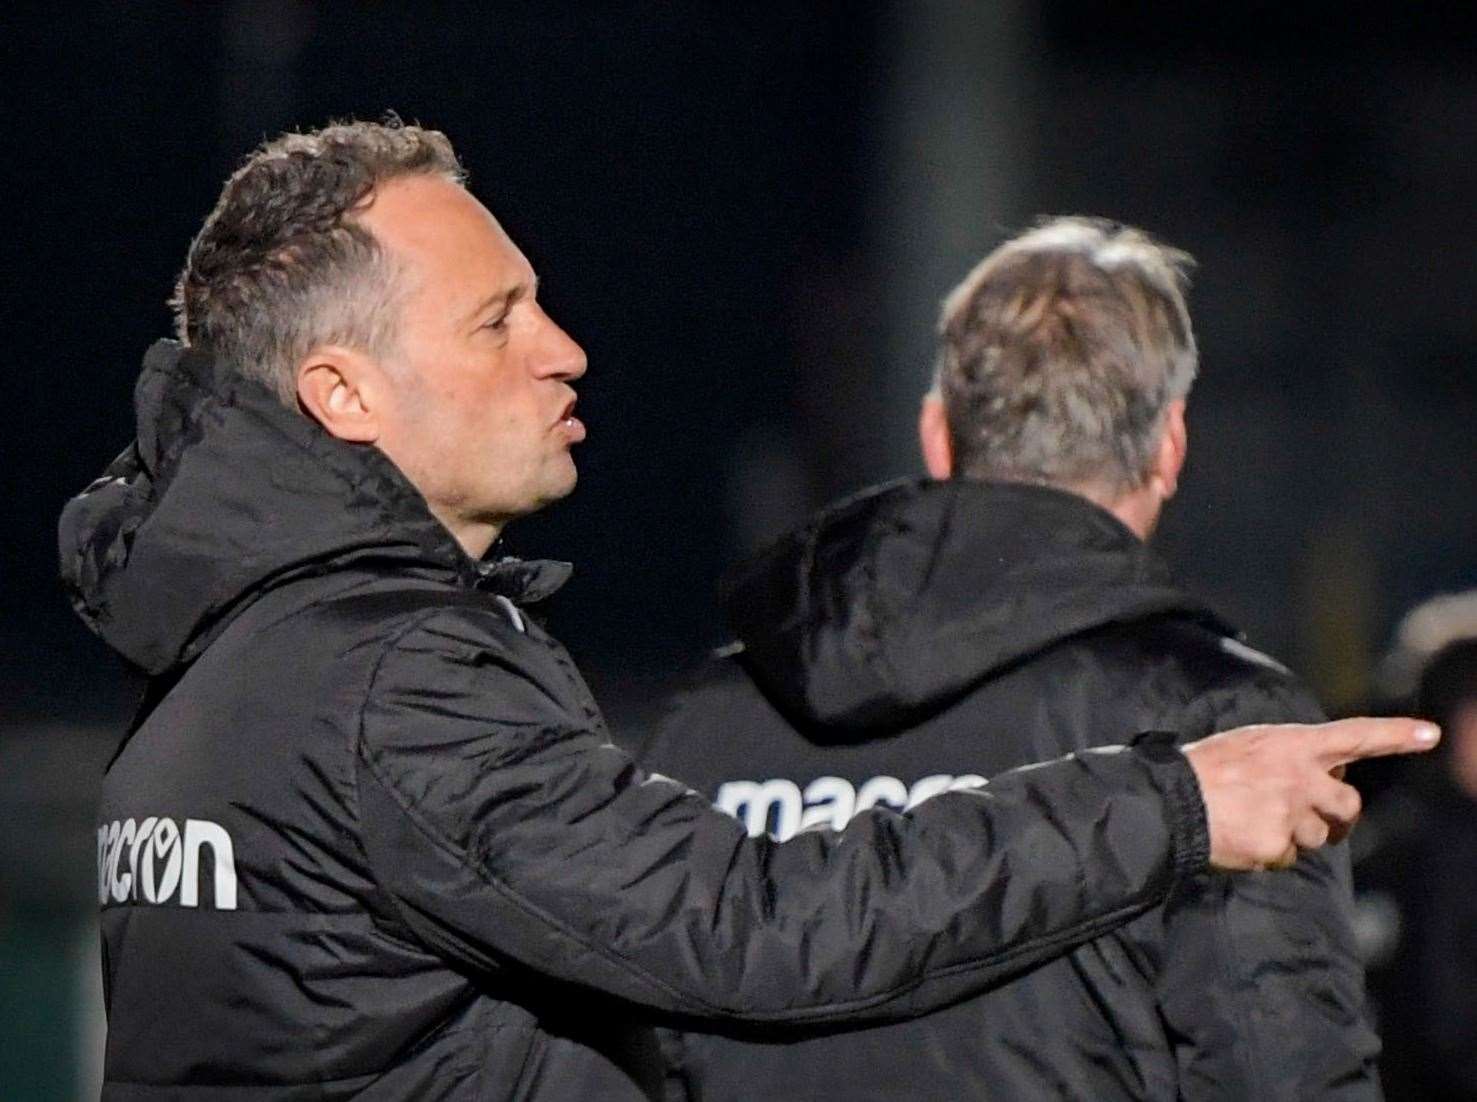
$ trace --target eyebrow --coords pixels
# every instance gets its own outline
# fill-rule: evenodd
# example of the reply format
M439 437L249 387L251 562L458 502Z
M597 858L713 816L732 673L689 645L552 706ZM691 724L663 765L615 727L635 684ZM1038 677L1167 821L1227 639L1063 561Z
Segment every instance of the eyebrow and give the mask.
M507 309L522 299L536 293L539 285L538 276L534 276L531 282L521 281L511 287L496 291L482 299L468 315L468 323L473 322L495 304L500 304L503 309Z

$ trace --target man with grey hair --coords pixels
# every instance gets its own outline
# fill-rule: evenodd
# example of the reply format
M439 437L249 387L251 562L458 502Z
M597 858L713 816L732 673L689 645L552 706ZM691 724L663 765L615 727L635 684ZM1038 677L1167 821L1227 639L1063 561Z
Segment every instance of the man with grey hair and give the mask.
M568 655L524 609L559 587L569 568L488 555L507 524L571 492L583 422L573 414L585 353L541 308L534 269L464 182L447 138L419 127L358 123L280 138L255 152L229 181L191 248L175 301L181 337L151 348L137 386L138 438L62 515L62 574L83 620L152 678L148 697L104 779L96 858L109 1021L105 1095L118 1098L651 1099L661 1076L651 1019L815 1023L909 1016L977 991L1147 911L1208 867L1245 870L1285 865L1358 817L1358 795L1329 772L1351 757L1427 748L1437 737L1429 725L1380 720L1231 732L1179 751L1160 738L1077 755L942 796L908 816L862 815L853 826L780 845L748 835L683 785L642 772L607 740L603 718ZM1102 724L1102 741L1131 738L1133 728Z
M1058 218L1009 241L981 262L947 299L942 313L940 365L935 390L924 403L920 433L930 474L1050 485L1078 492L1115 513L1141 537L1147 537L1174 488L1185 454L1185 401L1197 372L1197 351L1183 294L1190 257L1155 243L1138 231L1084 218Z
M741 645L673 704L643 763L692 782L757 835L843 827L852 816L881 805L900 812L959 784L1100 743L1104 728L1163 729L1187 739L1228 724L1320 720L1318 705L1283 666L1249 648L1203 603L1175 587L1145 544L1177 483L1186 452L1185 406L1198 361L1184 296L1189 257L1129 228L1090 218L1056 218L1001 245L975 268L943 305L938 380L920 410L920 442L931 481L893 484L834 506L735 574L726 604ZM1291 875L1196 876L1139 919L994 990L917 1020L858 1033L703 1031L667 1036L672 1085L700 1099L917 1097L1288 1100L1377 1098L1377 1041L1366 1022L1344 846L1305 855ZM759 732L738 744L727 731Z

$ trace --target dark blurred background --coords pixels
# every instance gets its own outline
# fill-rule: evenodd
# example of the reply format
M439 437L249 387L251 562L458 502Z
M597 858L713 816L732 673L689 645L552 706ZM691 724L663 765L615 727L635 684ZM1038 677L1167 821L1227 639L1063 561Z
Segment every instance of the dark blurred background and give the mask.
M1475 586L1477 279L1470 209L1477 197L1477 58L1459 6L1311 4L878 3L315 4L292 0L9 8L1 36L9 111L4 156L6 353L4 611L0 631L0 1095L7 1099L95 1097L101 997L95 959L92 800L138 686L73 619L55 581L54 523L62 505L132 438L130 393L142 350L170 327L165 302L189 241L240 156L279 130L392 110L450 134L482 196L541 271L545 305L590 353L580 410L590 429L575 497L509 533L513 552L572 559L578 572L550 616L610 709L633 730L666 679L724 639L713 590L724 567L829 498L883 478L920 473L912 435L917 400L928 381L936 304L982 253L1041 213L1092 213L1138 224L1199 258L1192 306L1204 359L1190 409L1191 465L1158 542L1180 576L1246 629L1250 642L1296 666L1336 712L1398 699L1401 684L1382 691L1375 670L1402 612L1427 595Z

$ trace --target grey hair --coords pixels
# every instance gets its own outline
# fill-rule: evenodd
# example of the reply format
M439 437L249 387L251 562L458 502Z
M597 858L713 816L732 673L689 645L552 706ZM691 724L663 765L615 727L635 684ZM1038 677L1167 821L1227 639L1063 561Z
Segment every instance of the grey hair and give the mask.
M1144 484L1161 436L1164 411L1172 400L1187 397L1197 372L1198 354L1185 300L1191 256L1157 242L1141 231L1097 218L1065 217L1046 220L991 252L944 301L940 322L941 345L936 385L944 403L959 475L1070 486L1095 486L1120 494Z
M403 124L392 115L383 123L349 122L309 132L285 134L254 151L226 183L216 205L192 243L171 302L180 341L211 354L224 366L271 388L285 405L296 408L295 374L301 360L318 344L339 343L385 357L395 352L404 282L393 259L354 217L384 182L409 175L438 175L461 185L466 176L448 139L441 132Z

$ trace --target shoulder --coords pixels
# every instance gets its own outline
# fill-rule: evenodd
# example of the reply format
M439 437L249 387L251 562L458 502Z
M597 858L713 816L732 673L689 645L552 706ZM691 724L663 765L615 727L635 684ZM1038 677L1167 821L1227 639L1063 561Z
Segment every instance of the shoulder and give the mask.
M384 640L397 639L435 624L449 631L451 638L464 637L466 641L527 633L529 624L523 613L508 599L473 591L427 586L358 589L317 602L309 612L317 624L348 630L356 629Z
M482 721L525 711L544 718L563 709L579 714L582 723L590 723L595 709L570 659L561 646L506 599L476 592L404 588L358 592L321 603L304 622L304 627L335 639L341 654L359 651L367 665L367 682L359 699L361 731L381 730L409 716L439 715L441 719Z
M1218 625L1192 619L1166 617L1139 624L1132 633L1138 648L1152 660L1157 658L1172 661L1185 683L1192 691L1203 692L1263 685L1295 686L1298 682L1295 674L1280 661L1250 645Z
M487 650L540 650L539 643L553 642L510 601L493 595L444 587L402 585L357 588L325 596L294 612L279 625L280 629L309 637L318 649L331 648L338 657L365 657L375 668L406 654L434 655L451 660Z
M773 751L776 736L792 732L792 726L749 677L736 652L726 649L715 654L670 691L648 736L641 742L640 757L652 768L688 778L723 769L733 757L751 759L757 745Z
M728 727L728 718L740 714L751 716L756 712L775 713L748 675L734 652L726 648L713 654L697 668L676 682L665 697L650 745L665 744L684 737L700 738L717 724Z
M1076 651L1078 660L1098 664L1115 695L1136 700L1146 719L1191 737L1252 723L1315 723L1325 718L1317 700L1297 676L1282 663L1209 623L1183 617L1162 617L1103 629L1074 641L1067 649Z
M309 585L290 586L267 594L234 619L202 654L203 665L231 672L253 671L265 690L290 695L324 691L326 686L340 686L333 695L341 701L348 692L363 693L366 681L387 661L408 650L451 657L489 648L522 646L529 627L512 605L475 592L383 582L369 584L338 581L330 577Z

